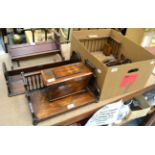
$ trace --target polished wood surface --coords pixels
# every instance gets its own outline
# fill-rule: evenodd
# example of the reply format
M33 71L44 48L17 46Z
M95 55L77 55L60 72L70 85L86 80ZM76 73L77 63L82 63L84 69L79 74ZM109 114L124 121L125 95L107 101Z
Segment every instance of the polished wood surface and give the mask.
M56 78L60 78L71 75L75 74L80 73L80 69L81 71L80 66L76 65L69 65L67 66L62 66L61 68L57 68L53 70L53 72Z
M73 95L65 97L65 98L54 101L52 103L47 100L46 92L44 91L35 91L35 92L31 94L31 99L34 111L35 114L39 122L40 121L44 120L50 117L58 115L79 107L96 101L96 99L94 95L88 90L85 91L74 95Z
M57 43L53 41L51 42L45 42L32 44L28 44L12 45L7 45L7 48L12 60L17 60L25 58L34 56L39 55L51 53L57 53L61 51L60 49L60 45Z
M84 90L88 87L88 83L90 78L86 77L82 77L84 78L78 78L74 80L67 81L59 84L54 85L50 87L49 86L48 93L47 91L49 98L50 96L50 101L56 100L62 98L66 97L67 96L75 94L81 92L86 91Z
M93 73L90 70L90 69L83 64L81 63L74 63L76 64L71 64L64 66L54 68L45 70L42 70L41 72L44 83L46 86L50 86L56 84L64 82L75 79L84 77L88 77L92 76ZM69 69L72 68L72 70ZM65 67L65 71L64 69ZM56 72L56 76L55 74Z

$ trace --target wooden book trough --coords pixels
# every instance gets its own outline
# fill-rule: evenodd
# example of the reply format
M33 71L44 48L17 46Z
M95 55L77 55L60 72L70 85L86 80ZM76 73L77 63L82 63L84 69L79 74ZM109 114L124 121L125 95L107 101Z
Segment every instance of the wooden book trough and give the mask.
M41 72L37 72L34 74L28 74L22 73L24 84L26 91L26 98L27 96L29 106L32 114L33 122L34 125L41 121L45 120L49 118L66 112L72 109L74 109L87 104L92 103L97 101L97 97L94 92L90 85L93 85L92 81L93 77L93 72L85 65L81 63L74 63L72 64L65 65L63 66L55 67L51 69L43 70ZM45 78L43 72L46 72L46 74L50 74L45 71L49 71L50 70L54 75L55 81L47 83L46 84L46 79L50 78L51 74ZM49 98L49 94L52 99L50 101ZM72 68L74 70L69 70ZM68 67L68 71L66 71L67 69ZM66 68L66 70L63 69Z
M9 97L22 94L26 92L25 91L24 84L22 79L21 72L32 74L35 74L36 72L40 72L41 70L50 68L64 65L73 63L78 62L80 61L80 57L76 54L74 52L70 60L66 61L58 62L54 63L50 63L41 65L34 66L23 68L12 70L8 70L5 63L3 62L2 64L3 72L5 79L7 87L8 93L8 95Z
M17 61L18 66L20 66L20 65L19 61L23 59L24 59L36 56L48 54L60 54L60 55L62 58L63 61L64 59L64 57L62 55L61 50L61 46L59 42L53 41L47 41L45 42L29 44L25 43L26 44L11 45L7 45L7 50L10 55L12 61Z

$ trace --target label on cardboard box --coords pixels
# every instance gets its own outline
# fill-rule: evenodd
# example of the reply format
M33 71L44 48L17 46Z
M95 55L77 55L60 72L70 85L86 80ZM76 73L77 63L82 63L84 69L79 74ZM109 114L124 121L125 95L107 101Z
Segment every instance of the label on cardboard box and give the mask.
M121 82L120 86L121 88L125 88L129 86L134 84L138 76L138 74L131 74L133 75L128 75L124 76L124 77Z
M102 73L101 69L97 69L97 73L101 74Z
M117 72L118 70L118 68L113 68L112 67L111 72Z

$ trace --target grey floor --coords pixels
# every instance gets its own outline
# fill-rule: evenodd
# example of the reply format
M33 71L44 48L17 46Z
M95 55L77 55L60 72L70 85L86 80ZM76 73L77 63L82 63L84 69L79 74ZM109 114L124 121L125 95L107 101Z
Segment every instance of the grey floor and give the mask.
M21 95L13 97L8 97L7 94L7 90L5 81L2 70L2 62L4 62L7 64L7 68L10 69L12 64L16 69L17 67L16 63L12 63L8 54L7 53L3 53L3 52L1 49L0 56L0 125L3 126L3 125L7 126L11 126L22 125L27 126L32 125L32 120L30 112L28 108L27 101L25 97L25 95ZM60 60L60 58L57 54L56 56L48 56L37 58L35 58L24 61L21 62L21 67L30 66L47 63L58 61ZM67 45L63 45L62 48L63 54L65 57L65 59L69 59L70 55L70 46L69 44ZM52 119L50 119L48 120L43 122L38 125L50 125L52 121Z

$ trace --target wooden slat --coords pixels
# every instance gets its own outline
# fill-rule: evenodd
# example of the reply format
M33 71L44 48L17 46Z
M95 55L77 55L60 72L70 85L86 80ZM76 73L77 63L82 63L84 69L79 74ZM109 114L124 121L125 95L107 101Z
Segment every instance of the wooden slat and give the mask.
M30 84L29 77L26 78L27 83L27 87L30 91L31 89Z

